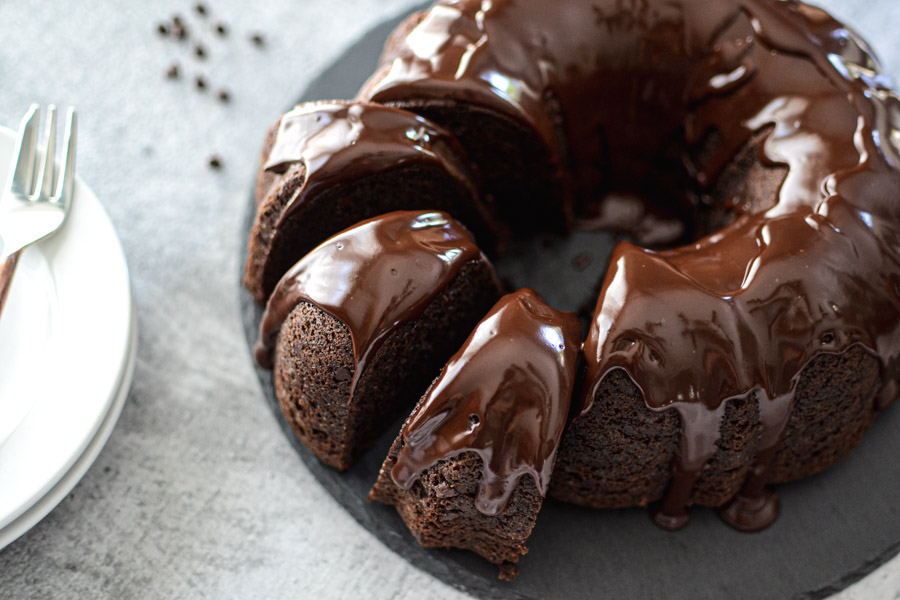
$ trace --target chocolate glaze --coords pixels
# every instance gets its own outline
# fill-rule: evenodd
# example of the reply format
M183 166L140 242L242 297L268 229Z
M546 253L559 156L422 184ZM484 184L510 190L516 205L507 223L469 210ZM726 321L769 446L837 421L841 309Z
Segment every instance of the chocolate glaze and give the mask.
M439 212L397 211L361 223L330 238L307 255L286 273L268 301L260 326L260 337L255 349L256 361L264 368L272 368L272 356L279 329L298 302L308 302L333 316L346 326L351 336L355 362L350 391L351 397L368 362L390 333L419 316L456 275L462 265L473 260L485 260L468 232L447 214Z
M263 168L274 173L284 173L292 164L301 163L305 166L305 177L303 185L283 211L275 227L290 220L308 198L321 190L346 181L354 181L362 175L381 172L412 162L434 162L461 181L469 181L469 175L453 152L442 151L442 148L457 148L458 144L452 136L412 113L380 105L357 102L319 102L302 104L281 117L273 144Z
M796 383L805 365L819 353L840 353L859 343L881 360L883 384L878 403L882 408L897 397L900 382L900 102L863 41L823 11L789 0L645 0L637 4L610 0L569 0L565 5L539 0L446 0L427 11L405 40L395 40L360 96L380 101L452 99L479 104L533 127L582 204L602 190L607 171L639 179L675 139L700 203L731 207L734 223L685 247L655 252L625 242L616 247L585 346L588 373L577 415L589 412L602 379L613 369L623 369L639 387L650 410L677 410L682 422L681 447L667 494L656 510L657 522L673 528L686 522L694 484L715 450L726 401L753 395L760 407L759 455L736 502L743 503L722 513L738 527L757 530L777 514L776 498L766 491L767 471L790 412ZM748 203L743 198L715 197L715 183L740 149L761 132L767 132L759 151L759 165L785 167L788 173L775 198Z
M546 494L559 443L568 414L581 340L581 327L576 314L551 309L532 289L524 288L503 297L479 324L462 347L451 359L404 425L400 435L403 443L390 476L399 487L409 489L422 472L439 461L467 452L476 452L483 461L482 479L475 500L477 510L488 515L497 515L504 510L521 477L530 473L542 495Z

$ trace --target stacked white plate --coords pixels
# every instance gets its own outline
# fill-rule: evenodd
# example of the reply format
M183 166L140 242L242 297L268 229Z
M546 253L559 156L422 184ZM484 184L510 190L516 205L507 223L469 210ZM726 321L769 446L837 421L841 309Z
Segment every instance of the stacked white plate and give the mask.
M0 319L0 549L16 539L48 514L82 478L107 441L125 402L133 373L137 333L135 313L126 261L112 223L94 193L77 178L73 203L66 225L53 237L27 249L21 257L4 313ZM15 133L0 127L0 189L5 189L6 171L15 145Z

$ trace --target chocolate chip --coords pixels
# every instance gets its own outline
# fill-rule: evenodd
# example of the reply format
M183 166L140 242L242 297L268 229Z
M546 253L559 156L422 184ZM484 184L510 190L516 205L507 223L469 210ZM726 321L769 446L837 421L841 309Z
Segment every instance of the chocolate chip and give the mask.
M206 51L203 45L199 43L195 43L193 49L194 47L194 53L197 57L202 59L206 57Z
M179 15L175 15L172 19L172 32L175 37L182 40L188 37L188 29L187 27Z
M592 263L592 258L590 254L586 253L580 253L572 259L572 265L575 270L581 271L588 267Z
M198 89L203 90L206 88L207 84L206 85L206 80L200 75L199 75L195 77L195 84Z
M194 8L195 11L198 15L205 16L207 15L207 9L205 5L201 3L197 3Z
M177 63L172 63L166 71L166 77L170 79L178 79L180 75L179 67Z
M230 95L226 88L220 88L217 93L217 97L221 102L226 103L230 101Z
M157 26L157 30L160 35L165 37L169 35L170 31L168 25L165 23L159 23Z
M217 154L214 154L209 157L208 163L211 168L217 170L222 167L222 162L220 158Z
M255 45L261 48L265 44L265 40L261 33L253 33L250 37L251 42Z
M215 30L218 35L222 37L226 36L228 32L227 26L222 22L217 22L215 25Z

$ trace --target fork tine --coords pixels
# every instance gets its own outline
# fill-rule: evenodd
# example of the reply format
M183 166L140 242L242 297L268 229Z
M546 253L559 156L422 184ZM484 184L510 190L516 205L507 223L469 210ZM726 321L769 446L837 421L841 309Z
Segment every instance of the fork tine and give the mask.
M56 112L56 108L53 104L48 107L48 120L45 133L45 148L44 157L34 191L32 195L34 199L38 199L43 195L47 197L52 195L53 182L55 167Z
M33 103L21 122L19 130L19 137L13 159L14 163L13 175L8 188L14 192L27 195L31 191L36 150L36 140L37 130L36 123L40 110L39 105Z
M52 197L56 201L61 201L66 208L70 206L73 191L75 167L76 149L77 117L76 111L70 107L67 113L67 121L64 145L64 152L62 160L63 168L63 173L58 179L57 193Z

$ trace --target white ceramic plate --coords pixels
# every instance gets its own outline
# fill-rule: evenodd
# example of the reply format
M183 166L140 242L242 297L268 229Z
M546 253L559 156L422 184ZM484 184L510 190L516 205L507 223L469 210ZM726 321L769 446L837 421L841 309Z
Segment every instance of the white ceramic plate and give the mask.
M99 453L117 419L131 380L136 333L135 318L126 261L111 221L94 194L80 179L76 179L72 210L64 227L53 237L24 251L0 325L0 549L44 517L74 486ZM14 147L15 133L0 127L0 190L5 186L6 170Z
M95 435L81 455L64 475L52 486L50 490L22 513L0 529L0 549L11 543L35 525L59 504L81 479L94 462L109 438L120 415L129 391L134 368L137 345L136 313L135 313L128 358L123 370L120 386L114 397L113 402L101 423Z

